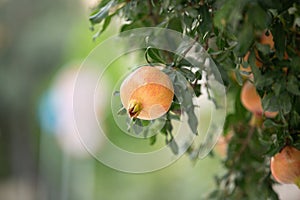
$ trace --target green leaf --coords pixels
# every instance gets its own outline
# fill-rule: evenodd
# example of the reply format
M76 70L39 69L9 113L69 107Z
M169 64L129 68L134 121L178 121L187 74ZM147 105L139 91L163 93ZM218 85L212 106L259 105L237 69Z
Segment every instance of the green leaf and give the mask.
M176 71L175 74L175 80L174 85L178 86L179 88L178 87L178 92L182 92L186 90L188 86L189 83L185 78L180 72ZM182 93L177 93L180 94ZM182 94L181 96L183 96Z
M300 73L300 56L296 55L298 56L294 57L293 58L290 65L293 71L297 73Z
M189 126L193 133L197 135L198 133L197 126L198 128L198 120L196 115L195 114L194 109L188 109L187 112L188 118L188 122Z
M244 56L249 50L254 40L254 35L253 28L251 24L244 24L242 29L240 33L239 32L238 40L238 44L235 48L234 50L237 56L240 57Z
M150 142L150 145L154 145L155 144L157 139L157 135L154 135L149 138Z
M279 96L282 90L283 86L281 82L275 82L273 86L273 89L275 96Z
M230 115L226 116L228 117L228 122L224 122L226 123L230 123L228 125L228 128L231 124L232 125L238 121L242 121L242 123L245 123L247 119L245 116L246 116L246 113L248 113L244 106L242 104L240 100L241 91L240 89L237 93L233 93L235 94L234 99L235 97L234 106L234 110L235 112Z
M120 91L114 91L113 96L120 96Z
M143 131L143 125L141 120L139 119L134 119L134 123L133 123L132 127L131 127L135 134L141 134Z
M94 40L98 37L106 30L110 23L112 16L107 16L104 21L103 25L102 26L97 33L93 36L93 40Z
M261 73L259 69L256 65L256 59L255 55L254 50L251 50L250 53L248 60L249 64L251 68L251 70L254 76L255 84L258 84L259 86L259 82L262 78L262 77Z
M286 114L290 112L292 108L292 104L290 95L286 92L282 93L279 97L279 104L284 114ZM276 98L275 96L274 98Z
M169 133L170 135L173 129L173 127L170 120L169 119L165 121L165 125L164 126L160 131L161 133L167 137Z
M121 28L120 32L122 32L130 30L137 28L143 27L143 23L141 21L137 20L135 21L131 22L133 23L123 25Z
M269 9L280 9L281 7L281 3L280 1L282 0L258 0L258 1L264 8Z
M300 123L300 116L294 109L294 112L293 110L291 114L291 118L290 122L291 126L295 128L299 128L300 126L299 121Z
M194 81L196 77L195 78L195 74L189 69L185 68L180 68L179 71L190 81Z
M113 0L111 1L110 1L96 13L90 16L89 19L90 21L93 25L96 24L100 23L108 16L110 8L114 5L115 1Z
M187 61L187 60L183 58L184 59L181 59L177 64L176 62L176 66L180 67L185 66L185 67L190 66L191 66L191 63ZM178 52L181 53L183 52Z
M201 84L197 84L193 86L194 92L196 96L197 97L198 97L202 94L201 91Z
M185 14L182 19L184 25L187 26L191 24L192 24L195 19L190 16L189 16Z
M271 17L270 16L267 12L267 11L263 9L260 5L256 4L254 4L254 6L249 8L247 13L248 15L249 22L258 29L263 30L267 28L271 21Z
M256 46L258 50L259 51L265 56L270 54L271 50L269 45L259 44L261 43L256 43Z
M182 26L181 19L178 17L174 17L170 19L168 23L167 28L177 31L181 33L183 32L183 28Z
M291 64L290 60L280 60L277 58L273 59L272 61L275 66L283 68L291 65Z
M202 5L204 6L200 6L199 10L201 19L202 20L200 24L199 28L200 34L201 32L203 36L204 35L208 32L211 32L212 30L212 21L211 12L210 14L209 9L207 5Z
M183 40L179 42L181 43L177 46L177 47L175 51L177 56L175 62L175 63L179 63L183 62L183 63L188 65L189 66L195 62L190 62L193 61L196 59L191 59L190 61L190 57L185 57L184 59L184 55L185 55L187 50L189 50L192 46L193 44L194 43L189 40Z
M111 19L113 15L109 16L105 19L105 20L100 33L104 32L106 30L110 23Z
M278 98L273 94L275 93L270 93L266 95L265 95L262 100L262 106L264 111L271 111L275 112L279 110L280 110L280 105L278 101Z
M273 26L271 30L272 30L272 34L274 39L274 46L275 44L276 54L277 56L281 61L284 57L285 49L286 39L284 31L284 28L282 24L278 19L275 24Z
M259 77L255 77L255 85L257 88L261 88L270 87L272 85L273 81L274 81L272 77L266 76L257 76Z
M223 129L225 134L226 133L230 130L231 127L229 126L233 125L231 124L237 121L237 118L235 114L231 113L232 114L228 114L226 117L226 118Z
M255 61L255 54L253 50L250 53L248 61L251 68L251 70L254 76L254 83L256 87L256 88L260 88L269 87L273 84L274 80L273 77L268 74L264 74L263 76L259 68L256 66Z
M196 79L201 80L202 76L202 74L201 70L197 70L195 74L196 78Z
M180 118L180 115L179 114L175 114L169 113L169 116L170 120L178 120L179 122Z
M240 12L244 5L245 1L235 0L227 0L222 5L215 13L214 20L214 25L218 28L222 30L228 25L230 25L234 28L232 29L235 30L241 18L242 17Z
M224 49L226 45L226 43L223 37L217 37L216 39L216 43L218 47L218 49ZM221 51L222 53L224 52L222 51Z
M289 75L287 79L288 80L286 88L289 92L295 95L299 95L298 96L300 95L299 82L295 76L293 75Z
M159 63L165 63L165 62L162 58L158 49L151 47L147 47L146 52L145 50L145 54L146 60L150 63L156 62ZM149 58L153 59L150 62Z
M100 8L103 7L111 1L112 0L101 0L98 6L96 7Z
M270 119L266 119L263 124L265 128L276 127L285 127L285 125L279 124L274 121Z
M175 77L174 88L176 97L181 105L182 110L185 111L188 117L188 123L191 130L194 134L197 134L198 120L195 114L194 109L193 101L194 91L187 80L186 79L180 72L176 71L175 70L176 79Z
M179 149L177 144L173 137L172 137L170 141L168 141L168 144L173 153L176 155L179 153Z
M281 146L280 146L277 144L272 144L265 154L270 157L272 157L273 156L281 150Z
M119 115L123 115L127 114L127 112L126 108L122 107L117 113Z
M239 85L242 86L243 84L243 78L242 77L239 69L235 69L234 71L235 73L236 79Z
M165 0L163 1L162 2L162 6L164 9L168 9L170 5L170 0Z

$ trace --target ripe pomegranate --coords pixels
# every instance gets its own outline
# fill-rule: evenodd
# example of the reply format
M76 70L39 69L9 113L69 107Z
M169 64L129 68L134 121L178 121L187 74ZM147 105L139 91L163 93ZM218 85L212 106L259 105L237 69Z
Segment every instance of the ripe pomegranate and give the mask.
M255 87L250 81L246 81L243 86L241 93L241 101L243 105L247 110L251 112L257 116L262 116L263 114L267 117L270 118L274 118L279 113L277 112L273 112L265 111L264 113L262 106L261 99L257 92Z
M271 32L269 32L269 35L265 35L267 34L263 33L260 38L260 43L265 45L269 45L270 47L270 49L274 49L274 43L273 36Z
M265 31L260 37L259 43L264 45L268 45L269 46L271 50L273 50L275 49L274 45L273 36L271 32L270 31L268 36L267 34L266 36ZM254 52L256 57L255 64L258 68L260 68L264 65L263 64L260 60L259 55L257 50L255 48ZM240 66L240 70L242 71L249 72L247 73L251 72L251 67L249 66L246 68L244 68ZM251 52L247 52L243 59L244 59L244 61L248 62L249 57L250 53ZM288 59L288 56L287 52L285 52L284 57L284 59Z
M270 31L268 36L263 33L260 37L260 39L259 43L265 45L269 45L270 49L274 49L274 44L273 37L271 33ZM255 65L259 68L260 68L264 65L263 64L259 59L259 56L257 51L255 48L255 55L257 59L255 61ZM249 66L246 68L240 67L240 70L247 72L251 72L251 67ZM250 53L251 52L247 52L243 59L244 59L244 61L248 62L249 57Z
M120 90L121 101L123 105L127 110L130 117L135 118L150 120L158 118L165 114L169 109L171 105L173 98L174 94L174 90L173 85L169 77L157 67L144 66L139 68L132 73L125 79L121 85Z
M290 146L286 146L286 147L282 149L282 151L278 153L274 156L271 159L270 167L273 176L277 181L281 183L292 184L296 184L299 188L300 190L300 152L299 150L295 148Z
M225 136L222 135L218 140L214 148L215 151L222 159L226 157L227 153L228 144L230 141L233 135L233 133L231 132L229 133Z

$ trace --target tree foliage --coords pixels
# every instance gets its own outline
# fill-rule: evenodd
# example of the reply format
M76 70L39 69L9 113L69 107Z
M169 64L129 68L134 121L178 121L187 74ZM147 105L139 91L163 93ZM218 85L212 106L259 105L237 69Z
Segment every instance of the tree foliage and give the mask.
M224 135L232 134L228 147L227 155L223 163L227 170L225 174L216 178L217 189L209 195L211 199L278 199L277 195L271 187L275 183L270 173L269 164L270 157L279 152L285 145L292 145L300 150L300 10L300 4L298 0L202 0L198 1L190 0L111 0L102 0L89 18L92 26L98 29L95 38L109 26L112 17L117 15L125 19L125 23L121 25L120 32L142 27L160 27L174 30L193 38L203 46L217 65L226 88L227 95L234 98L232 109L228 112L224 129ZM149 47L145 51L147 62L165 63L167 74L169 68L175 68L178 74L170 75L180 91L194 90L193 93L199 96L199 86L195 81L201 79L201 71L193 71L191 65L184 58L178 62L176 55ZM253 115L242 106L240 99L241 87L246 80L252 81L262 100L262 106L265 111L278 111L278 115L272 119L261 116L261 125L252 123ZM173 143L171 119L177 119L179 114L178 106L184 102L188 105L192 105L191 93L186 92L182 100L176 98L166 117L166 122L161 132L167 136L167 143ZM190 118L191 129L196 133L197 123L194 119L192 106L187 112ZM261 37L273 35L273 45L263 43ZM171 147L176 154L176 144L172 144ZM151 143L155 142L155 137L151 137ZM183 77L188 83L180 81ZM252 70L246 70L250 66Z

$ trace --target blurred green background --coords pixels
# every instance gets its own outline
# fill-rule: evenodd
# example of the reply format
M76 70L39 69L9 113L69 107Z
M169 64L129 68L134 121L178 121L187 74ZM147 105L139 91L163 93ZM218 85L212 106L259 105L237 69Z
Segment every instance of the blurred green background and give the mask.
M159 199L203 199L214 188L214 175L222 173L221 160L218 156L205 158L194 163L185 155L171 165L158 171L142 174L131 174L117 171L104 165L87 153L73 133L72 120L69 115L72 108L72 103L70 99L70 86L80 65L89 54L98 44L118 31L118 24L122 22L116 19L111 27L96 41L91 40L94 33L90 29L88 18L91 6L96 2L85 0L24 0L20 1L12 0L0 0L0 200L71 200L116 199L129 200L142 199L146 200ZM99 114L104 116L103 125L108 138L117 145L128 150L134 150L138 152L149 151L159 148L164 142L164 138L159 138L155 146L149 146L149 141L130 137L122 132L115 124L112 115L108 114L110 109L110 101L99 96ZM136 61L120 58L114 64L120 70L108 70L106 83L101 85L101 91L107 95L112 94L113 83L120 79L129 66L133 65ZM209 113L200 124L205 131L210 117ZM105 49L102 56L106 55L121 47L111 47L111 49ZM94 141L96 146L105 151L105 145L98 141ZM97 62L92 64L94 69L101 66ZM108 156L115 156L108 151Z
M118 31L118 20L102 36L95 41L91 40L94 33L89 28L88 16L93 2L73 0L28 0L18 1L0 0L0 127L0 199L6 200L63 199L61 200L98 199L201 199L213 189L214 181L213 176L221 170L220 159L209 157L196 163L191 162L188 157L184 156L172 165L158 171L144 174L132 174L120 172L103 165L88 154L82 153L83 149L77 145L73 148L72 138L57 136L51 122L55 123L56 118L64 114L64 110L57 112L53 111L47 102L57 79L70 68L76 69L94 47L106 38ZM112 116L108 116L104 122L110 139L121 146L137 145L133 147L150 149L148 140L135 139L133 143L112 122ZM111 79L117 79L116 72L111 72ZM103 107L110 108L109 101ZM115 47L102 53L109 53ZM119 64L121 70L123 60ZM120 71L119 76L123 75Z

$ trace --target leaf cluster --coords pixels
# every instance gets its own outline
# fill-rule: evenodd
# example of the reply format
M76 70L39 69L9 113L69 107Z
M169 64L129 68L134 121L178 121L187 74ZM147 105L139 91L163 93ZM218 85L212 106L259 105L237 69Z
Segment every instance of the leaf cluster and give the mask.
M125 23L121 25L120 32L141 27L160 27L175 30L199 42L215 62L225 84L229 100L233 103L232 109L228 112L224 128L224 135L232 134L228 147L227 156L224 161L224 165L227 170L225 174L216 178L217 188L209 197L213 199L278 199L272 188L274 181L270 175L269 164L270 157L279 152L285 145L292 145L300 150L300 2L296 0L174 0L163 1L159 0L115 0L111 1L103 0L90 18L92 25L100 24L96 38L109 24L112 16L118 15L125 19ZM197 133L198 120L194 112L193 98L201 95L201 85L198 80L203 78L203 68L192 65L187 58L183 56L179 57L173 53L159 50L149 46L145 51L145 59L150 63L158 63L166 66L164 70L170 77L174 84L175 92L174 103L166 116L166 120L162 132L166 137L174 153L178 152L172 134L172 120L177 119L185 112L188 116L190 128L193 133ZM278 111L278 115L273 119L269 119L264 116L261 117L262 125L257 127L251 124L252 114L243 107L240 100L241 87L247 79L253 82L262 100L262 106L265 111ZM272 36L272 40L267 44L262 41L262 36ZM188 50L189 47L182 44L184 50ZM152 137L152 142L156 140Z

